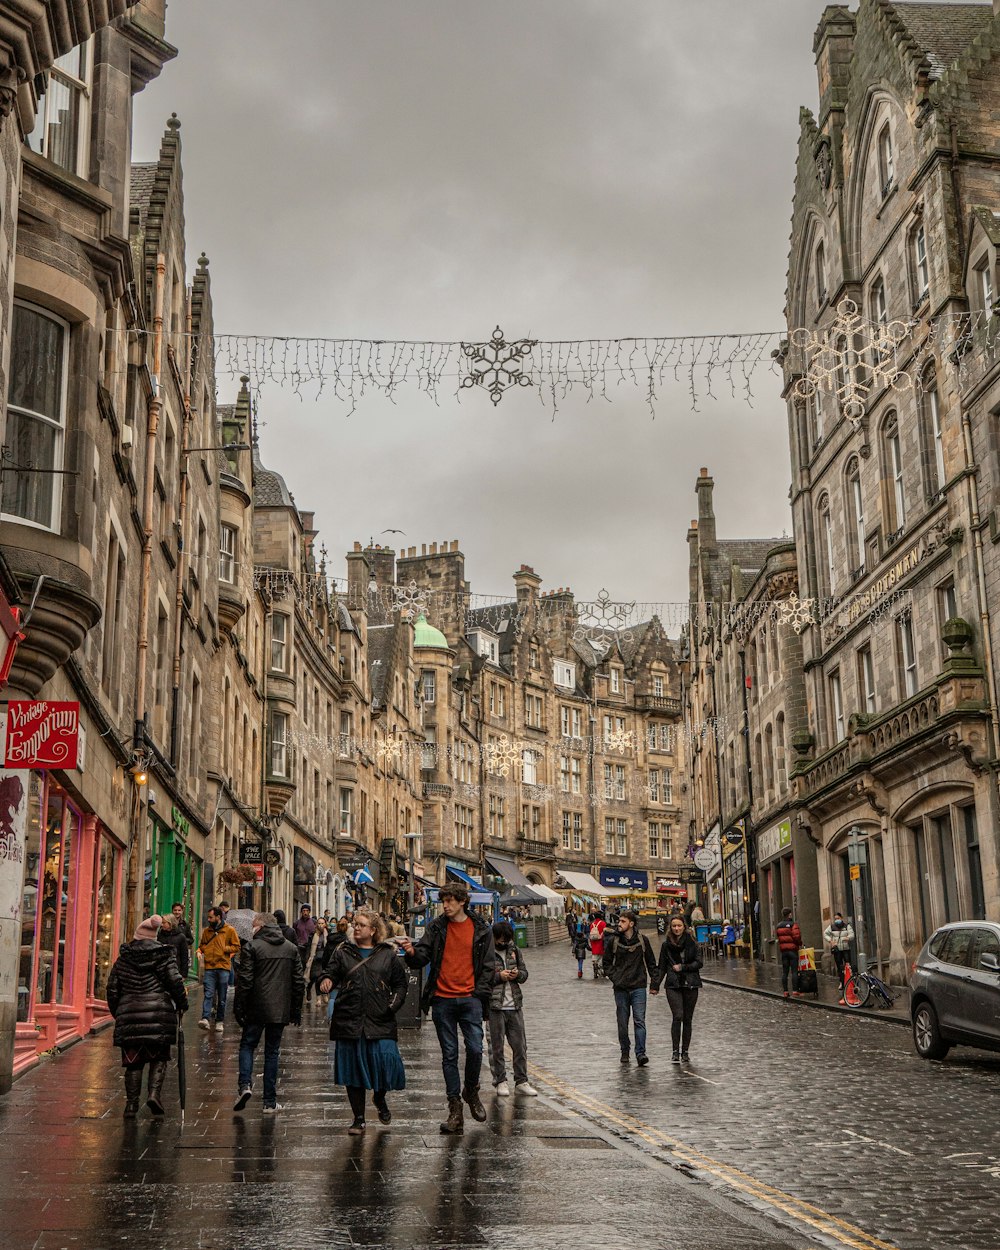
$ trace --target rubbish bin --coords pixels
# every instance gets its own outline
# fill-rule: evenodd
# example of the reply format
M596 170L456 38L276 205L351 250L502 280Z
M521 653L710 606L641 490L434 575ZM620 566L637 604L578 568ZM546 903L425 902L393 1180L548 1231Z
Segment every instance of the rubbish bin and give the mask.
M525 949L528 945L528 939L527 926L522 923L516 923L514 926L515 943L518 948Z

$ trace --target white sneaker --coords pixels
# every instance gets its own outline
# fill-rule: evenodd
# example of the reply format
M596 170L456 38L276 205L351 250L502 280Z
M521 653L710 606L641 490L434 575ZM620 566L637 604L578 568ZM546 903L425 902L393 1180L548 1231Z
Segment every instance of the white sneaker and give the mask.
M224 1024L220 1021L214 1025L216 1033L224 1033Z
M206 1018L200 1018L198 1021L198 1027L207 1030L211 1027L210 1021Z
M263 1114L274 1114L283 1110L284 1109L282 1104L277 1104L273 1105L265 1105L262 1109Z
M509 1097L511 1093L508 1082L505 1080L497 1084L495 1088L496 1095L500 1097Z
M522 1095L532 1097L538 1096L538 1091L528 1082L522 1082L515 1085L515 1092Z

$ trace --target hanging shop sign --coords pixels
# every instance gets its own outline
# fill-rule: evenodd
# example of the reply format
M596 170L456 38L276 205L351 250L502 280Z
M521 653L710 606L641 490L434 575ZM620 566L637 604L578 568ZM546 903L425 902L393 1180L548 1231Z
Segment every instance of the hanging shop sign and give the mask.
M180 810L175 806L171 806L171 819L173 829L179 833L186 839L190 833L190 823Z
M7 708L6 761L8 767L22 769L52 769L75 770L78 763L80 722L79 721L79 702L25 701L11 701Z
M239 862L255 869L258 885L264 885L264 848L261 843L251 842L245 842L240 845L239 856Z
M648 887L648 873L644 871L634 870L623 868L601 868L599 874L600 884L610 888L618 888L630 891L646 891Z
M782 854L791 847L791 828L789 820L784 820L771 827L758 836L758 857L760 863L764 863Z
M695 853L693 857L694 862L697 868L704 872L710 871L716 863L717 854L706 847L701 847Z
M657 893L668 893L675 892L682 888L680 880L675 878L659 877L655 877L655 888Z

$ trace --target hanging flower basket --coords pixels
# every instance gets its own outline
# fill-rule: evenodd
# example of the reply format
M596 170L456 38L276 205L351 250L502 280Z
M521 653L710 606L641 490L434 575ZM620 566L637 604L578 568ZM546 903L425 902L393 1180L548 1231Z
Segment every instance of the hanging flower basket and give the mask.
M252 866L244 864L226 867L219 875L220 880L226 884L237 885L255 884L257 879L256 871Z

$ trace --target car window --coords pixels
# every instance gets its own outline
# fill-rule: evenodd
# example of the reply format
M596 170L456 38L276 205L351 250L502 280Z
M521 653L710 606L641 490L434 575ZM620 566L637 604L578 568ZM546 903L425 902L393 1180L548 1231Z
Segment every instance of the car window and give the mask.
M933 935L928 945L928 953L937 959L941 959L944 946L949 935L947 931L940 931Z
M971 967L973 952L977 931L972 928L961 928L950 930L947 935L947 940L938 958L947 964L966 967Z
M992 931L985 929L976 930L976 939L972 955L972 966L978 968L983 955L989 953L1000 959L1000 941Z

